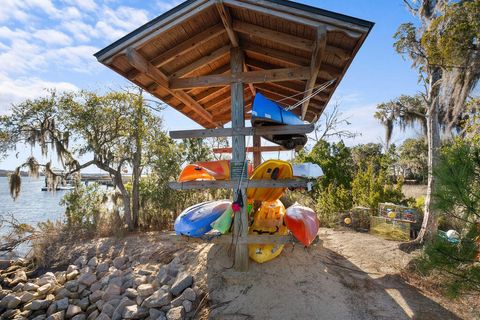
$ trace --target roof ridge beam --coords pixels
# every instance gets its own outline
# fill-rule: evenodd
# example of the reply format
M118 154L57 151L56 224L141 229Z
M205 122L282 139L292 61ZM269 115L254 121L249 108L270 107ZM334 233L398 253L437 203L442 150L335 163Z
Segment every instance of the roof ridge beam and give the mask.
M189 95L183 91L172 91L169 87L168 77L162 72L153 65L136 50L133 48L128 48L126 51L126 55L127 59L132 66L136 69L140 71L150 78L160 86L164 88L167 92L176 98L206 121L206 122L215 127L219 126L213 122L213 118L211 114L207 111Z
M308 80L305 89L304 98L305 100L302 105L301 112L301 119L304 120L306 115L309 103L310 103L311 95L315 86L317 78L319 74L321 64L323 59L325 55L325 51L327 40L327 32L325 26L322 26L316 29L316 40L314 44L314 49L312 53L311 60L310 71L311 69L311 76Z

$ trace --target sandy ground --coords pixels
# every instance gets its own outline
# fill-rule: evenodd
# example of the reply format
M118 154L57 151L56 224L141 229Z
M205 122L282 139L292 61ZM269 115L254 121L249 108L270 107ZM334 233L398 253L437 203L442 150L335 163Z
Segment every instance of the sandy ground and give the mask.
M400 275L400 271L410 260L412 256L398 250L398 243L384 240L367 234L321 229L320 234L321 242L308 249L298 246L286 245L281 256L263 265L250 261L249 272L240 274L232 269L233 257L229 255L231 247L224 245L181 243L170 243L165 235L154 233L138 236L132 236L119 240L106 239L74 248L70 247L68 252L74 252L73 258L82 251L92 250L113 256L121 252L137 257L142 264L166 264L178 255L186 267L194 275L196 283L207 293L198 309L196 318L205 319L424 319L475 319L475 315L460 308L454 308L455 303L421 291L405 282Z

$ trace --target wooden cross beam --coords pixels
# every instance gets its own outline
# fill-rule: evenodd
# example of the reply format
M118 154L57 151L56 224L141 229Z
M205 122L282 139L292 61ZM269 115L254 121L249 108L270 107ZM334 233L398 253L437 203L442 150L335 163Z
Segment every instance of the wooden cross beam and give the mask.
M227 45L222 47L203 57L186 66L183 67L173 72L173 73L169 76L173 78L185 76L190 74L210 63L214 62L222 58L228 54L230 50L230 46Z
M136 69L140 71L152 79L156 83L161 87L162 87L171 95L178 99L210 124L214 128L218 126L217 124L213 122L213 116L208 112L189 95L182 91L173 91L169 89L168 82L168 77L140 54L133 48L128 48L126 51L126 55L127 59L132 66Z
M245 83L256 83L271 82L295 80L308 80L311 76L309 67L299 67L297 68L288 68L268 70L243 72L233 72L229 75L211 75L187 78L176 78L170 80L170 89L176 90L203 87L225 86L240 82Z
M314 49L312 53L310 67L311 71L311 75L307 82L305 89L304 98L305 100L302 105L301 114L302 114L301 119L304 120L306 115L309 103L311 98L309 97L312 93L315 86L316 82L325 53L327 39L325 26L322 26L317 29L316 34L316 40L314 44Z
M290 150L285 150L283 147L279 146L255 146L251 147L246 147L246 152L248 153L263 152L271 152L288 151L292 151ZM224 148L213 148L213 153L219 154L226 153L231 153L233 148L227 147ZM260 136L253 136L256 137L260 138Z

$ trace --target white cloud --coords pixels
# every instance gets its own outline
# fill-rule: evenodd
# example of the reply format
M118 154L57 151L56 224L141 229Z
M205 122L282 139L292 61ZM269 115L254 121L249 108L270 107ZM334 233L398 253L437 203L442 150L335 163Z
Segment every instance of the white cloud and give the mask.
M0 10L0 22L6 22L12 20L22 21L22 22L27 20L28 16L28 15L21 7L21 2L17 0L2 0L1 6L3 10Z
M129 32L134 30L148 21L148 15L146 11L129 7L122 6L115 9L104 7L102 11L102 15L97 23L95 27L99 33L98 37L104 37L111 40L120 38Z
M92 0L71 0L67 3L69 3L78 7L81 9L89 11L93 11L97 8L97 4Z
M79 20L74 20L70 21L64 21L61 26L61 28L68 32L72 34L72 35L77 41L84 42L89 42L93 38L97 38L98 34L97 30L91 25Z
M162 12L167 11L178 5L184 1L175 0L173 1L168 1L162 0L164 1L157 1L157 6Z
M30 37L29 33L23 30L17 29L13 30L6 26L2 26L1 28L0 26L0 39L2 39L10 41L16 39L26 39Z
M93 55L99 49L92 46L82 45L79 46L75 46L65 47L53 50L48 51L46 57L61 66L67 67L77 72L83 73L90 72L94 69L98 67L98 65Z
M68 91L79 90L76 86L68 82L55 82L47 81L37 78L17 78L15 79L9 78L0 74L0 114L8 113L12 104L18 103L26 99L37 97L46 94L45 89L56 89L59 91Z
M64 33L53 29L42 29L38 30L33 33L33 37L34 37L48 44L53 45L70 45L72 42L71 38Z
M12 40L12 42L8 49L0 54L0 73L7 74L23 74L28 70L37 69L40 67L45 65L45 57L41 54L45 52L38 46L26 40L20 39Z

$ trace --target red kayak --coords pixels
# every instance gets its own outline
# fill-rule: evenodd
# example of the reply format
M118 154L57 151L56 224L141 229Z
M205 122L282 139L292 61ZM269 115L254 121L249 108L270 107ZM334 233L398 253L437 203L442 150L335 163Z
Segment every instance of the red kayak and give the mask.
M294 204L286 210L286 214L284 218L287 227L292 233L295 237L299 241L306 246L309 246L316 237L319 229L319 221L316 214L312 209L302 206L298 204Z

